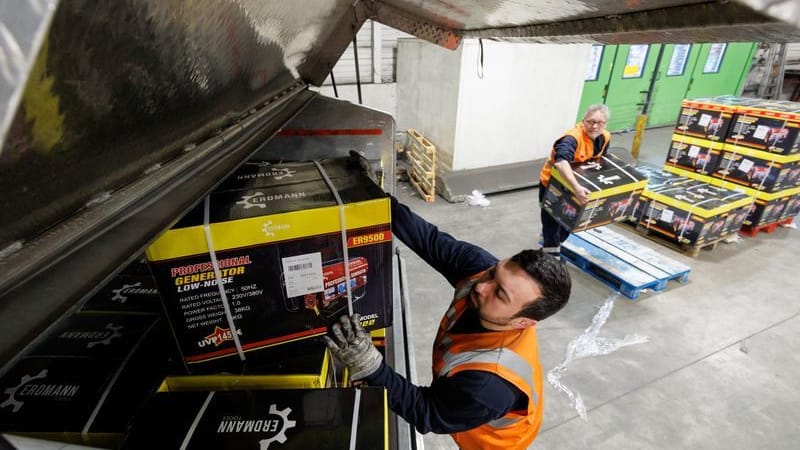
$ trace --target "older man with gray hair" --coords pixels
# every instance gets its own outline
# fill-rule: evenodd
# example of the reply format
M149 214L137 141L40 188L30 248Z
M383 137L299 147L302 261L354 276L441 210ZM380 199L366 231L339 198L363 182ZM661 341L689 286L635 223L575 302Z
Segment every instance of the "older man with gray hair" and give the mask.
M590 192L578 183L571 168L572 163L585 162L591 159L599 159L606 151L610 143L611 135L605 128L610 115L608 107L602 103L588 107L584 115L583 120L567 131L554 143L548 159L545 163L540 173L539 201L541 206L551 175L554 166L569 184L578 201L583 205L587 202ZM545 253L560 259L560 246L568 238L570 230L556 221L545 209L541 208L542 236L542 246Z

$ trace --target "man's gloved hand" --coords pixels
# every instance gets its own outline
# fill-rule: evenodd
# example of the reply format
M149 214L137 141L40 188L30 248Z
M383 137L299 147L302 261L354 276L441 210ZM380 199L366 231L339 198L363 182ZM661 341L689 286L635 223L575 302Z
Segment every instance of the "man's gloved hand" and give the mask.
M350 377L353 381L365 378L377 371L380 367L383 357L372 343L371 337L360 324L360 317L357 313L349 317L345 315L341 316L340 322L331 326L335 341L327 336L323 337L327 346L335 358L347 366L350 372Z

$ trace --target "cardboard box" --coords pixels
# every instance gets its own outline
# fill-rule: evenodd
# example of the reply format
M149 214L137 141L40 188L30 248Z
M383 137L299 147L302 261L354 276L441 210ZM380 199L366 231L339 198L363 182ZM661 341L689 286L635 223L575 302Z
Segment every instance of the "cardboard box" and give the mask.
M678 120L675 129L676 134L705 139L711 141L723 141L728 132L736 112L742 105L748 105L752 103L752 99L741 99L734 97L714 97L691 100L683 100Z
M318 337L264 349L260 353L258 362L249 362L245 372L240 374L178 375L171 375L166 378L159 389L159 392L204 391L213 390L217 391L238 390L324 388L332 386L333 378L332 369L333 361L323 341Z
M755 150L739 145L725 144L717 166L712 173L714 177L726 180L764 192L773 193L788 188L796 186L800 177L800 154L784 155Z
M543 208L560 223L571 230L578 231L600 226L617 221L627 220L630 216L636 199L647 183L647 178L613 155L602 156L598 163L590 162L572 164L572 170L579 183L592 192L587 203L583 206L579 203L570 186L556 168L553 168L551 178L543 199Z
M792 198L800 193L800 187L795 187L783 190L773 193L764 192L760 191L733 183L727 180L696 174L680 169L672 167L665 167L665 170L678 175L688 175L716 186L735 190L744 193L752 199L746 210L747 214L743 225L754 227L776 222L787 216L787 214L791 214L791 210L787 211L785 210ZM795 205L791 205L793 209Z
M121 270L113 279L102 286L99 290L84 301L80 308L81 313L93 313L116 314L125 313L154 314L161 315L163 311L162 303L154 280L147 265L146 259L142 256L136 259Z
M791 195L787 198L785 206L781 215L780 220L792 218L796 217L799 212L800 214L800 193Z
M314 449L388 449L388 414L385 390L381 388L341 389L324 389L158 393L135 421L122 449L183 448L188 450L249 449L301 450Z
M235 327L229 324L215 275L204 226L204 204L199 205L149 247L146 253L172 327L185 361L192 373L213 373L222 370L241 373L240 358L232 336L235 331L247 360L257 358L258 349L324 334L331 323L348 310L346 271L340 220L340 209L333 194L317 170L315 178L310 175L317 167L310 163L287 165L296 171L283 177L255 177L259 184L243 190L230 190L242 185L225 181L226 190L212 192L208 198L209 231ZM390 203L385 193L357 169L348 167L340 160L325 160L320 164L344 175L330 179L343 202L353 311L361 314L363 325L369 329L390 326L392 318L392 235L390 229ZM268 171L276 173L283 165L270 165ZM295 182L297 173L302 173L305 181Z
M169 331L156 316L129 315L125 316L74 316L23 357L0 378L0 390L4 395L0 408L0 430L11 433L107 448L116 448L122 440L132 417L154 392L169 369L169 346L163 342L170 343Z
M723 143L714 141L689 137L677 134L673 134L672 139L665 164L679 167L688 170L703 174L711 174L716 169L720 153L723 147Z
M798 195L800 195L800 188L794 188L774 193L759 192L755 193L755 199L748 211L748 216L743 225L754 227L770 224L796 215L798 208L796 201Z
M731 229L739 219L735 214L752 202L752 198L746 194L715 187L705 183L687 185L669 186L652 190L646 189L642 195L649 200L638 224L649 230L657 232L679 243L691 245L698 245L718 239L726 229ZM735 216L729 219L731 213Z
M729 143L747 146L758 150L785 155L794 154L800 151L799 141L800 137L800 103L798 109L792 112L787 112L755 108L740 110L736 115L728 135L725 140Z

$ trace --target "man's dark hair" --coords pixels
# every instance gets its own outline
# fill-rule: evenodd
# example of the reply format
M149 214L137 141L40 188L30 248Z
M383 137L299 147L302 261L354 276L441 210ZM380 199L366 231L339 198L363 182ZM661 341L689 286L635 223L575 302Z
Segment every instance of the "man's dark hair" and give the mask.
M525 317L540 321L550 316L560 310L567 304L571 290L571 278L564 264L557 259L544 253L542 249L534 250L526 249L509 258L526 271L538 284L542 295L537 299L528 303L514 317Z

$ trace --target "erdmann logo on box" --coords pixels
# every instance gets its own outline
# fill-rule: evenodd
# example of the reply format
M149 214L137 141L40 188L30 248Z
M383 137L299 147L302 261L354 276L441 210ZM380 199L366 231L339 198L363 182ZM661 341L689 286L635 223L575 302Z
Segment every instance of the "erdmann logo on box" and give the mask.
M267 237L275 237L275 231L287 230L292 227L288 224L273 224L272 220L269 220L263 224L262 231Z
M40 398L45 397L57 399L70 399L76 396L80 389L80 385L66 384L48 384L40 382L33 383L33 381L46 379L47 375L47 369L43 369L37 375L26 375L22 376L18 385L5 389L3 393L7 395L7 399L0 404L0 408L11 406L14 413L18 412L24 405L25 398L35 397Z
M285 178L290 178L294 176L298 171L288 168L272 168L268 170L261 172L249 174L240 174L236 176L236 180L244 180L262 178L272 178L278 180ZM262 165L256 164L261 167L269 165L269 163Z
M223 417L220 421L217 429L217 433L229 434L234 433L268 433L272 436L259 440L259 450L268 450L272 442L284 443L288 439L285 433L288 429L296 427L296 421L290 419L289 414L293 411L288 407L282 410L278 410L275 404L271 404L266 418L257 418L247 419L236 416L234 417L229 416Z
M125 303L130 295L157 295L158 293L157 289L153 288L141 288L141 282L137 282L133 284L125 284L120 288L111 290L113 295L110 301L117 301L115 302Z
M249 195L243 195L241 200L235 203L244 207L244 209L248 209L256 207L263 209L267 208L267 203L274 201L296 199L300 199L306 197L306 192L297 192L282 194L273 194L267 195L262 192L256 192Z
M119 332L125 328L121 325L115 325L112 323L107 323L104 331L72 331L68 330L63 332L59 335L59 339L82 340L90 340L87 344L87 348L92 348L98 345L110 345L113 339L121 337L123 333Z

